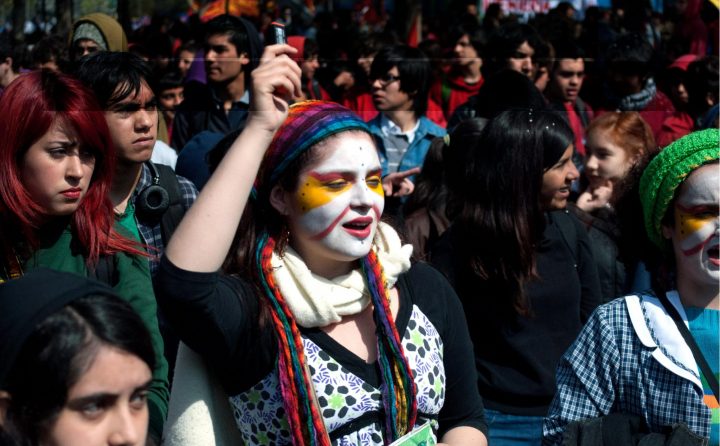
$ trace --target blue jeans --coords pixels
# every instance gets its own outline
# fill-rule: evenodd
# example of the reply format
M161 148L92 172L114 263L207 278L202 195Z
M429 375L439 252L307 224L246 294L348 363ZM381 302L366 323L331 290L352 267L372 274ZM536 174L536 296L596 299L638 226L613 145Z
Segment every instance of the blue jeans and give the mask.
M542 441L542 428L544 416L533 416L513 415L485 408L485 415L489 430L489 446L539 446Z

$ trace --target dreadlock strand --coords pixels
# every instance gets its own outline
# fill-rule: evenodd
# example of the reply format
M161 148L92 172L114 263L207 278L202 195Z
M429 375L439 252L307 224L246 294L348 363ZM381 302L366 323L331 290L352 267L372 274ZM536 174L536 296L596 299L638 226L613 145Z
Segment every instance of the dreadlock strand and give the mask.
M381 375L384 383L383 402L386 412L386 430L390 437L389 441L393 441L410 430L416 424L417 412L416 385L413 378L413 373L405 356L400 337L393 319L383 271L375 251L371 250L361 263L362 269L366 277L371 298L374 305L374 317L379 334L378 339L378 358L381 365Z
M275 240L265 234L260 240L257 247L256 256L258 279L265 296L269 300L272 318L277 333L279 350L278 371L285 410L292 435L293 445L329 446L328 436L321 416L311 397L312 381L306 372L304 350L299 330L272 274L272 254L275 247Z

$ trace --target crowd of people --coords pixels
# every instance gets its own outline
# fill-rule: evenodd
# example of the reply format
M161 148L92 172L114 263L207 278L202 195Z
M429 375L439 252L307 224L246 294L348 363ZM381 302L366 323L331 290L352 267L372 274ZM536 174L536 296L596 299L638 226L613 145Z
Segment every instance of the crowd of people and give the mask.
M589 7L579 23L569 2L524 23L491 3L480 21L473 2L452 2L453 13L428 19L419 41L400 38L393 20L368 4L355 10L296 15L270 11L253 18L225 14L182 22L160 19L131 32L110 16L94 12L75 21L69 36L44 36L26 45L0 40L0 211L0 445L377 445L382 444L515 445L720 444L720 161L718 10L711 2L675 0L661 17L633 1L609 11ZM270 43L271 20L283 23L287 42Z

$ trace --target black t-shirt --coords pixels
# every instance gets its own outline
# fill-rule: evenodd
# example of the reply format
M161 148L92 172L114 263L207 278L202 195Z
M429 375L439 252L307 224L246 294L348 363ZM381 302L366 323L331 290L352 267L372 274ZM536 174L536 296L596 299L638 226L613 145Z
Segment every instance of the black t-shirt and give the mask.
M190 272L179 269L163 256L158 278L160 291L157 296L163 310L183 341L194 350L200 353L219 376L220 381L228 395L236 395L254 386L271 372L276 363L277 343L271 321L262 322L258 293L252 284L238 277L211 273ZM462 307L455 293L442 275L427 264L417 263L406 273L400 276L396 285L400 301L396 324L401 337L407 328L413 306L417 307L435 327L443 341L443 361L446 376L445 403L439 415L439 437L452 427L471 426L486 432L482 403L476 385L477 377L473 359L473 351ZM302 329L302 334L320 346L338 362L368 383L376 384L380 383L380 374L375 364L364 364L320 329Z
M467 262L458 255L457 248L463 244L453 226L444 233L432 252L432 263L448 277L460 297L469 325L471 338L474 345L479 389L486 407L510 414L544 416L555 393L555 374L558 361L580 332L582 326L599 302L600 291L596 268L586 232L574 216L566 213L552 212L548 214L542 241L536 249L536 269L538 278L525 284L525 295L529 302L531 316L505 315L503 301L508 298L487 281L480 280L470 272ZM555 221L559 217L572 219L566 228L574 229L575 234L561 234L561 226ZM577 245L571 248L568 243L574 239Z

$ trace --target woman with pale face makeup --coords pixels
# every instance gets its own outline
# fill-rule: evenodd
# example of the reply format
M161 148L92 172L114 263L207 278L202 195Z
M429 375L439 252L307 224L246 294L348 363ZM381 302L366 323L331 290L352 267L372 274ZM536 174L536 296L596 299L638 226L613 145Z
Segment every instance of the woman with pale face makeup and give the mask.
M689 134L663 149L647 166L640 180L639 192L646 234L654 248L644 252L651 274L651 289L617 299L598 308L574 344L563 357L557 371L558 393L544 426L545 444L560 444L568 423L579 422L574 428L576 438L584 436L585 422L598 426L598 418L615 412L633 416L660 442L664 443L661 433L674 438L688 438L683 444L719 444L720 432L717 380L719 366L720 264L720 130L710 129ZM690 344L696 344L697 352L691 352ZM679 327L684 327L687 336L682 335ZM700 366L703 357L708 367Z
M258 69L253 72L253 107L246 127L230 147L169 244L160 271L160 302L179 334L218 375L226 401L215 407L231 405L234 434L246 444L387 444L409 434L418 435L414 441L439 440L448 444L486 444L481 402L475 382L471 348L460 302L439 273L425 265L410 265L411 246L403 246L393 228L381 221L384 204L380 161L367 125L347 108L331 102L305 101L289 105L277 89L300 94L300 68L286 55L295 53L289 45L268 46ZM188 406L172 407L165 438L167 444L207 444L209 437L228 433L216 423L223 417L214 412L205 415L210 426L198 425L198 416L187 417ZM200 371L196 364L179 359L175 378L192 383L188 375ZM194 401L207 398L188 395L184 385L172 401ZM179 358L188 357L182 348Z
M572 160L574 134L561 116L549 111L511 110L503 112L483 126L483 121L475 119L462 122L450 135L445 163L456 168L446 172L449 190L447 211L452 223L435 244L429 260L450 279L463 304L473 342L479 387L486 410L490 445L541 444L542 420L554 395L554 371L561 354L573 341L599 300L597 275L586 233L575 218L565 210L572 182L579 177Z
M597 263L601 282L603 302L607 302L640 287L647 287L647 280L642 268L637 267L645 238L639 223L641 219L637 195L639 176L649 157L658 150L651 129L638 112L608 112L591 121L587 129L585 168L583 182L587 185L571 207L588 231Z
M146 446L149 415L147 400L155 358L149 333L143 322L127 303L117 297L109 287L73 274L40 269L0 287L0 354L4 361L0 369L0 440L3 444L63 446Z
M0 132L3 136L0 140L0 246L1 256L0 282L14 280L35 269L43 267L96 278L107 283L141 315L153 337L156 358L150 394L153 417L153 436L159 438L167 400L167 364L163 356L163 346L157 323L156 307L145 249L129 234L115 229L112 207L108 197L115 156L105 118L91 92L73 78L53 71L42 70L22 75L6 90L0 100Z

